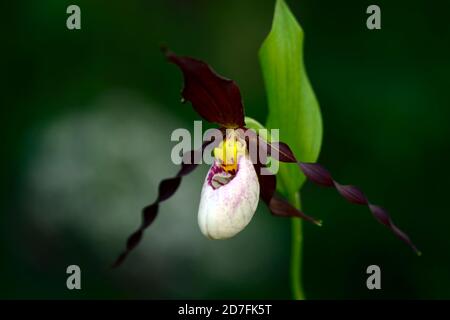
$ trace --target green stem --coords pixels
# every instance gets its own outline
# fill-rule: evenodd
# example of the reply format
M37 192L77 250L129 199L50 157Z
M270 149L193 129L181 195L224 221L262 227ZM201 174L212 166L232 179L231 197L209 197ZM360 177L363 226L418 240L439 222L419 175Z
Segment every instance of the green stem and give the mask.
M302 233L302 221L298 218L292 218L291 225L291 261L290 266L291 288L294 300L304 300L305 296L303 291L302 280L301 273L302 275L302 240L303 242ZM291 204L295 206L296 208L301 209L300 197L299 192L289 195L289 200Z

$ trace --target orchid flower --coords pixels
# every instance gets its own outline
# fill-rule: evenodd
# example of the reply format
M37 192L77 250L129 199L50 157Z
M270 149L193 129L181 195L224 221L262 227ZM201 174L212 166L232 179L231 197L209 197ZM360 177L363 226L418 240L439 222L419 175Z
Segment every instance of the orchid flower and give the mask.
M361 190L354 186L341 184L335 181L329 172L318 163L299 162L287 144L267 139L246 127L243 104L239 88L234 81L220 76L208 64L196 59L177 55L166 49L164 50L167 60L181 69L184 79L184 87L181 93L183 102L188 100L196 112L206 121L219 124L224 139L214 149L214 160L203 183L198 213L198 221L202 234L211 239L226 239L234 236L245 228L252 219L260 199L267 205L273 215L284 217L298 217L318 225L322 222L304 214L276 193L276 174L262 175L260 169L266 165L259 160L252 159L248 149L249 143L256 140L258 148L264 148L272 158L277 161L296 164L308 179L321 186L335 188L341 196L352 203L367 206L377 221L386 226L392 233L411 247L416 253L420 253L407 235L396 226L385 209L370 202ZM154 202L143 209L141 226L128 238L126 249L115 262L115 266L119 266L141 240L144 230L151 225L157 215L160 203L171 197L179 187L182 178L192 172L197 166L191 159L201 153L212 141L205 141L200 149L188 152L184 155L181 167L175 176L160 182L158 196Z

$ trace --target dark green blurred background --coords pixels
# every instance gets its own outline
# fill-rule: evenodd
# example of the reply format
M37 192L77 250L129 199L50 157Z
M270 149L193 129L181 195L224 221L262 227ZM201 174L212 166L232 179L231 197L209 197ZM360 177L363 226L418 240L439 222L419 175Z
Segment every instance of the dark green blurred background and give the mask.
M201 235L195 220L205 166L184 180L176 196L161 206L161 214L146 234L142 244L119 270L108 269L140 219L140 209L155 199L158 181L175 173L177 168L170 161L170 133L181 126L192 130L196 115L188 105L180 105L181 76L175 67L166 63L159 51L159 44L166 43L176 52L206 60L220 73L236 80L242 91L247 114L264 123L267 111L264 89L256 51L271 28L274 0L174 0L156 1L132 0L124 1L10 1L3 11L2 72L6 81L2 87L2 189L0 225L0 298L290 298L289 279L290 221L272 217L262 204L248 229L229 241L209 241ZM331 170L338 181L360 185L373 202L388 207L396 223L408 233L424 254L420 258L373 219L366 208L349 204L333 191L307 184L301 193L305 212L325 220L323 229L304 223L304 286L308 299L450 298L450 217L448 207L449 117L450 29L448 21L449 2L409 1L376 1L382 12L382 30L370 31L365 27L367 1L289 1L287 1L305 31L305 63L323 112L324 138L320 161ZM66 266L77 263L82 269L82 291L66 290ZM382 272L382 291L368 291L365 286L367 265L378 264ZM66 7L73 3L81 6L82 30L70 32L66 27Z

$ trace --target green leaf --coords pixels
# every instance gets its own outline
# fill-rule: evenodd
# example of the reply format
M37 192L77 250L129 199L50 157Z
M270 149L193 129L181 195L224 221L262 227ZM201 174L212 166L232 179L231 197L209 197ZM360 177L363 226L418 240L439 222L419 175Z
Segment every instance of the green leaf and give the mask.
M256 131L261 130L259 129L264 129L264 127L261 123L254 119L250 117L246 116L245 119L245 124L246 128L253 129Z
M259 134L260 137L269 142L271 141L271 137L269 136L268 135L268 131L261 123L254 119L250 117L246 116L245 119L245 127L249 129L252 129Z
M263 43L259 53L259 57L268 99L269 113L266 128L280 130L280 140L288 144L298 159L305 162L315 162L319 156L322 138L322 120L319 106L305 70L303 59L303 30L286 4L283 0L277 0L273 22L271 31ZM306 178L295 165L282 163L280 167L277 189L286 195L293 194L299 191Z

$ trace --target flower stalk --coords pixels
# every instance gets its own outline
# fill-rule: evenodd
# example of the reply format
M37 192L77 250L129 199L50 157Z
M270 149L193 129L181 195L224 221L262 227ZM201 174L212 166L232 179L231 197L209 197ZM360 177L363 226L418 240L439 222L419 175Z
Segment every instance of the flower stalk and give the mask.
M291 218L291 245L290 276L292 296L294 300L305 300L305 295L303 289L302 277L303 241L302 224L302 220L295 218ZM289 202L296 208L301 210L300 195L298 192L289 196Z

